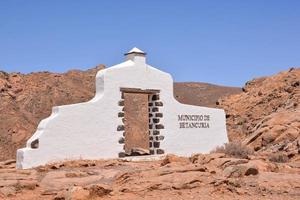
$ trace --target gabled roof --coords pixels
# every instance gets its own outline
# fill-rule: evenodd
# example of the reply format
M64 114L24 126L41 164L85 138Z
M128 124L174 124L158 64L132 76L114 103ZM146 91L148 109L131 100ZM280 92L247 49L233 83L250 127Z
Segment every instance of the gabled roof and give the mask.
M135 47L133 48L129 51L130 52L123 54L126 55L134 53L139 54L146 55L146 53L139 49Z

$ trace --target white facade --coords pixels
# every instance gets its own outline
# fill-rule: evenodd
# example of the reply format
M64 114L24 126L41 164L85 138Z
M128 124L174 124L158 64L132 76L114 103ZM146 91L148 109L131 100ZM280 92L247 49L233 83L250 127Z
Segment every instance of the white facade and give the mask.
M225 115L224 110L183 104L177 102L173 96L173 81L171 75L161 71L147 64L145 56L143 52L137 49L134 49L127 54L127 61L103 70L99 71L96 76L96 95L92 100L83 103L53 107L51 116L41 121L35 133L27 142L26 147L17 151L17 168L31 168L51 162L75 159L95 159L118 158L119 153L123 151L123 145L118 142L122 135L122 131L117 131L117 127L123 122L118 116L122 109L118 104L121 98L120 88L132 88L160 90L160 100L163 104L159 111L163 114L161 121L164 127L160 131L164 138L160 143L160 147L166 155L170 153L185 156L189 156L194 153L203 153L208 152L217 146L228 142L226 130ZM36 141L38 141L38 147L34 148Z

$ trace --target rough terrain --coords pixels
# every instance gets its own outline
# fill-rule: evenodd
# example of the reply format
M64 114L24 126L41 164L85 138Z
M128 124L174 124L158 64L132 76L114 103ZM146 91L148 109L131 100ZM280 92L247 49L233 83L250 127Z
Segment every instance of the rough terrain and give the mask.
M223 98L218 101L219 107L224 108L226 112L228 134L230 141L240 141L249 146L253 147L256 151L273 154L276 153L281 153L291 158L295 156L299 156L300 150L300 68L292 68L269 77L258 78L248 82L247 82L243 90L245 92Z
M13 161L6 161L6 163L0 163L0 199L15 199L19 200L26 199L50 199L61 200L70 199L74 200L95 199L156 199L260 199L299 199L300 195L300 162L278 163L270 162L267 158L256 156L250 156L245 159L229 157L222 153L202 154L195 155L189 158L179 157L173 155L169 155L162 160L158 161L129 162L125 160L71 161L63 163L57 163L29 170L16 170L15 165Z
M215 85L207 83L195 82L181 82L183 83L177 82L179 83L174 83L174 96L178 101L182 103L200 106L212 107L216 107L216 102L217 102L219 98L228 96L233 94L237 94L242 92L242 89L237 87L231 87Z

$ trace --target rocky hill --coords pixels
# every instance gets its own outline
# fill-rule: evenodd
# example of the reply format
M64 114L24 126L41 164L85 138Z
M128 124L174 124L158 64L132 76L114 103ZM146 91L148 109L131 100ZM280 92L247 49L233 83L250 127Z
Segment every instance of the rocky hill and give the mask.
M40 120L50 115L52 106L81 102L86 101L94 96L94 84L95 74L98 69L105 67L101 65L96 68L86 71L73 70L63 74L44 72L26 74L14 73L9 74L4 72L0 72L0 155L0 160L11 158L14 158L16 153L16 149L23 146L28 138L33 134Z
M174 83L174 97L180 102L193 105L211 107L216 107L216 103L220 97L223 97L228 96L232 94L237 94L242 92L241 88L235 87L230 87L215 85L207 83L195 82L184 82L180 83Z
M230 141L240 141L252 147L259 152L267 152L272 153L281 152L285 154L290 158L299 155L300 151L300 68L291 68L290 70L279 73L273 76L258 78L246 83L242 93L225 97L220 99L217 104L226 111L227 125Z
M97 71L103 69L105 65L100 65L95 68L86 71L72 70L61 74L57 73L41 72L26 74L0 72L0 160L3 160L16 157L16 149L24 146L26 141L34 132L40 120L45 118L50 115L52 106L69 104L82 102L90 100L94 96L95 90L95 76ZM180 102L190 104L214 107L217 100L222 96L241 92L241 88L227 87L218 86L204 83L174 83L174 95Z

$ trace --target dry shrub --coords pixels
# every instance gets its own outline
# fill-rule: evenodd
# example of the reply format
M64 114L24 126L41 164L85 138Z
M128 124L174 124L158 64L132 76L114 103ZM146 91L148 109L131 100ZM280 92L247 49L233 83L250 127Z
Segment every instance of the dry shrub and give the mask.
M274 153L276 154L271 154L269 158L269 159L271 162L284 163L288 162L289 159L287 155L283 153Z
M108 185L98 184L94 184L89 186L85 189L88 189L90 196L93 197L102 197L109 194L113 191ZM94 198L90 198L92 199Z
M238 142L230 142L232 143L227 143L222 146L219 146L214 149L211 153L225 153L226 155L238 158L247 158L248 156L253 154L253 150L250 148Z
M20 183L19 181L13 185L16 191L20 191L24 188L23 187Z

